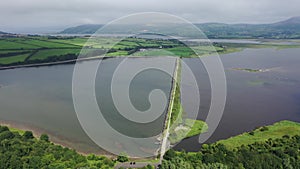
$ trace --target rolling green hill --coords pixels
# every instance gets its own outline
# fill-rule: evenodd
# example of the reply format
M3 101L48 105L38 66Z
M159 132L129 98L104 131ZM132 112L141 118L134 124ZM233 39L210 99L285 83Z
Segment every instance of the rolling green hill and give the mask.
M0 31L0 35L3 34L10 34L5 32Z
M88 34L95 33L98 29L102 27L104 25L100 25L94 24L96 25L90 24L86 24L88 25L82 25L74 27L68 28L64 30L61 32L59 33L64 34Z
M208 38L259 38L282 39L300 39L300 17L294 17L287 20L275 23L267 24L235 24L213 23L208 23L194 24L199 28L206 34ZM104 25L97 24L99 25L81 25L76 27L68 28L59 33L66 34L91 34L95 33L95 32ZM127 25L126 28L116 25L116 28L110 29L111 32L104 32L107 33L130 33L142 31L146 27L139 25ZM172 25L172 29L168 29L164 26L160 27L162 34L164 31L168 31L168 34L172 34L180 36L192 36L190 31L185 30L184 26L176 26ZM179 31L182 34L178 34Z

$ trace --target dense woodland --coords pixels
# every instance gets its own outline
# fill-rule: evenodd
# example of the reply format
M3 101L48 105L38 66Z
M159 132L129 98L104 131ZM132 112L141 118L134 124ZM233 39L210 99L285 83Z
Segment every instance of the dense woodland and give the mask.
M161 167L163 169L173 169L177 168L192 169L196 168L197 169L242 169L300 169L300 136L295 136L291 137L286 135L279 139L270 139L264 142L260 143L256 143L249 145L239 147L233 150L229 150L225 146L221 144L217 144L203 145L201 151L194 153L176 152L172 149L168 151L164 157L163 163Z
M234 149L229 149L222 144L204 144L199 152L178 152L171 149L165 154L163 162L160 168L165 169L178 169L176 168L193 169L195 168L200 169L255 169L296 169L300 168L300 136L297 135L292 137L286 135L279 139L269 139L264 142L247 145L244 145ZM116 161L123 162L128 161L128 158L124 156L119 156L115 161L102 156L90 155L86 156L78 154L76 151L51 143L48 136L43 133L38 140L29 130L22 133L10 131L8 127L0 126L0 169L17 169L22 168L26 169L33 168L42 169L87 168L91 169L102 168L114 168ZM150 168L154 166L149 165L143 168Z
M0 126L0 169L63 169L68 168L72 169L79 168L87 168L91 169L102 168L113 168L115 162L105 157L93 155L86 156L78 154L75 150L73 150L51 143L48 136L44 134L38 139L33 136L32 132L28 131L24 132L22 135L19 133L10 131L8 127Z

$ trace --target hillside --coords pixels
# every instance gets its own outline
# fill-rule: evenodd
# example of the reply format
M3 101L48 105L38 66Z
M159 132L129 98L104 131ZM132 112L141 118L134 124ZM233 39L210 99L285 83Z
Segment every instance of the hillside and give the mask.
M213 23L208 23L194 24L198 27L210 38L260 38L283 39L300 39L300 17L293 17L293 18L275 23L267 24L235 24ZM91 34L95 33L95 32L104 25L81 25L79 26L66 29L59 33L66 34ZM118 28L119 29L113 29L112 32L106 32L109 33L132 33L132 30L139 31L144 30L139 28L139 26L135 25L131 25L131 29L127 29L128 27L122 29ZM179 32L185 32L184 36L192 36L189 31L180 31L180 25L177 29L170 29L175 32L172 34L176 35L176 31ZM162 32L166 30L165 27L161 27ZM167 31L171 31L168 28ZM185 27L181 27L183 29ZM167 32L172 33L173 32Z
M4 32L0 31L0 34L10 34L5 32Z
M100 25L96 24L95 25L91 24L86 24L88 25L82 25L74 27L71 27L66 29L59 33L64 34L91 34L95 33L98 29L102 27L104 25Z

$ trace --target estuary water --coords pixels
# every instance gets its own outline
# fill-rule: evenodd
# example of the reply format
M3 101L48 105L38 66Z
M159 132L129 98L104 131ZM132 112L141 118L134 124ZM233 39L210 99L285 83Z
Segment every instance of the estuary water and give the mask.
M227 99L224 113L220 123L214 134L207 142L213 142L233 136L253 129L259 126L268 125L281 120L290 120L300 122L300 49L295 48L278 50L271 48L247 49L240 52L226 54L220 56L224 66L227 80ZM0 122L8 123L28 129L32 129L40 133L48 133L52 140L85 153L104 153L85 133L79 123L74 109L72 97L72 76L74 64L13 69L0 71ZM143 111L149 108L148 95L152 89L161 89L168 98L171 87L171 77L159 73L155 71L149 71L142 75L138 76L130 88L131 94L131 100L136 108ZM114 115L115 109L109 96L109 88L112 74L115 68L122 60L121 58L103 60L98 69L99 74L96 78L96 95L99 106L109 116L111 112L111 119L117 120L122 118ZM199 59L188 58L183 60L194 73L199 86L200 96L200 106L198 119L205 120L210 104L210 88L209 79L204 67ZM127 125L127 130L133 136L142 129L150 135L156 135L163 127L163 115L156 122L147 126L137 124L133 126ZM174 148L179 150L196 151L202 146L198 143L198 135L184 140ZM131 58L128 70L134 66L149 59L155 62L160 62L159 58ZM189 98L187 94L183 105L185 110L189 111ZM121 133L124 126L121 122L115 126ZM250 72L236 69L243 69L250 69L261 70L257 72ZM170 60L170 67L174 66L174 60ZM81 64L88 64L95 61L85 61ZM187 87L184 81L181 87ZM214 56L207 56L206 60Z

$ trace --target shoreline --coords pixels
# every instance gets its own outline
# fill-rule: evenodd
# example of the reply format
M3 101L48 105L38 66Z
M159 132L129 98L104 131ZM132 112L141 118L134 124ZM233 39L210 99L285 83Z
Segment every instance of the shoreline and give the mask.
M80 149L80 145L84 144L81 142L74 142L70 141L67 139L60 136L54 134L49 131L42 129L38 127L33 126L33 125L16 122L7 120L0 120L0 124L1 126L5 126L19 130L26 131L31 131L33 134L35 138L39 139L40 135L42 134L46 134L49 136L49 140L53 143L57 145L71 149L73 149L78 153L86 156L90 154L93 154L103 156L110 158L117 156L115 155L114 155L110 153L103 150L100 152L92 152L92 145L87 151L79 150L83 148L82 146Z
M93 60L101 60L115 58L145 58L158 57L156 56L94 56L96 57L80 58L69 60L54 62L39 63L31 64L20 65L6 66L1 67L0 65L0 70L6 70L22 68L40 67L47 66L51 66L67 64L74 64L74 66L77 62L81 62Z

